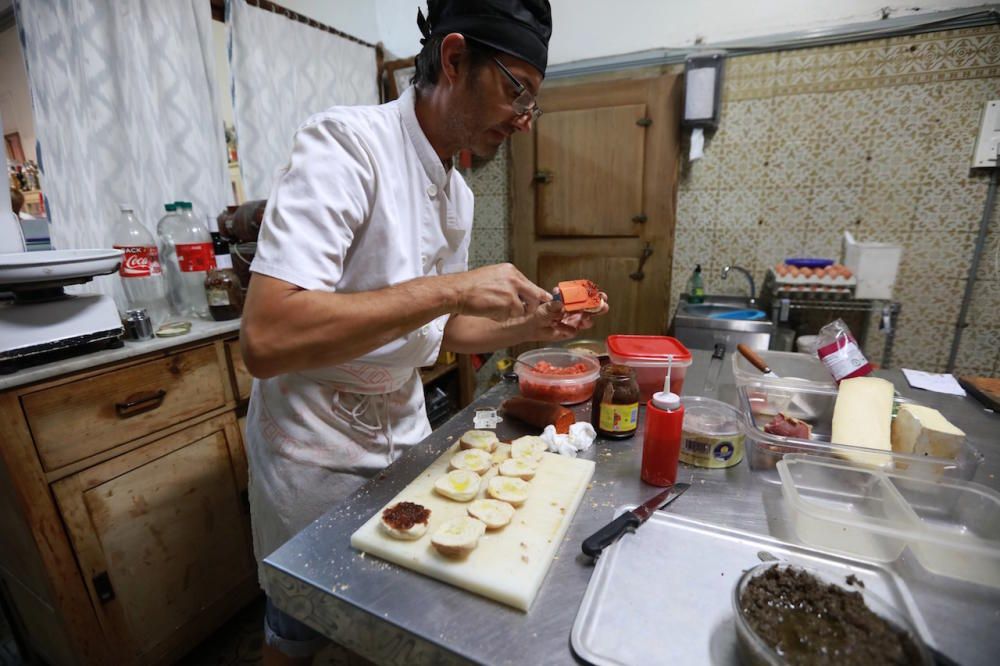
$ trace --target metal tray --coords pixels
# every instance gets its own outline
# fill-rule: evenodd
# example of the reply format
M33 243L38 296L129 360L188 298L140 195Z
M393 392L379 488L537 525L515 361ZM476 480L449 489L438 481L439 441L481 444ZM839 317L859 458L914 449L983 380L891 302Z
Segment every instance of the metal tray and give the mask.
M732 606L732 589L743 572L762 561L758 554L764 551L786 562L797 563L837 576L855 575L867 588L910 619L927 644L932 644L930 634L905 583L895 574L879 565L779 541L766 536L716 526L658 511L633 534L628 534L600 557L571 631L571 645L578 656L590 663L600 665L667 663L729 665L739 664Z

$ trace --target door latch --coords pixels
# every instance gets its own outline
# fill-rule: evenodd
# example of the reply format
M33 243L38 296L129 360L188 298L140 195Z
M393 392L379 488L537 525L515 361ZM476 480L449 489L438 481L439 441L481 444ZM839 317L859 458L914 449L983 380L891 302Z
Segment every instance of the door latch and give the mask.
M648 127L652 125L652 118L644 117L637 120L636 123L639 126L644 128Z
M94 576L92 580L93 586L99 600L103 603L107 603L115 598L115 594L109 577L107 572L103 571Z
M547 184L552 182L553 176L551 171L542 170L535 172L533 178L533 182L538 183Z
M648 259L653 254L653 250L650 243L647 242L644 246L639 261L639 265L636 271L630 274L629 276L632 280L639 281L643 280L645 276L643 269L644 265Z

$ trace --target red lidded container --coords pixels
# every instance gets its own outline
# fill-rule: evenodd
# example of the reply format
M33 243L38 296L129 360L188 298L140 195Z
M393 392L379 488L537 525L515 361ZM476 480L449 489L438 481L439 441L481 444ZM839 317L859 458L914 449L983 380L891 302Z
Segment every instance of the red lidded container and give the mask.
M693 363L691 353L684 345L673 337L663 336L623 335L612 335L607 338L607 347L611 363L628 365L636 371L636 376L640 391L639 401L644 404L657 392L662 391L668 367L672 367L669 391L680 396L687 368Z

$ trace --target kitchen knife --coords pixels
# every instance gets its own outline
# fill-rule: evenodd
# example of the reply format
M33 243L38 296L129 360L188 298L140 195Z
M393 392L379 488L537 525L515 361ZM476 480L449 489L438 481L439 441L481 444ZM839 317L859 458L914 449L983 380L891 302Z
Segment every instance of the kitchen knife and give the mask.
M604 549L619 539L626 532L632 532L648 519L655 511L666 506L682 494L691 486L687 483L676 483L636 508L623 514L583 541L582 548L583 554L596 559Z

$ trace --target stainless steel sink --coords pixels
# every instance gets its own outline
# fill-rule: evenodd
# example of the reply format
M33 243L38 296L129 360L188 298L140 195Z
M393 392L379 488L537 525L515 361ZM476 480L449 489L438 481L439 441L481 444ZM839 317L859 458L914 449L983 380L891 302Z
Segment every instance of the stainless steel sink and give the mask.
M673 335L689 348L713 350L717 344L724 344L728 353L735 352L736 344L743 343L754 349L767 350L773 330L773 323L767 319L755 320L711 318L712 316L747 309L760 309L750 304L750 298L735 296L707 295L703 303L693 304L687 302L686 295L682 295L674 316L672 327Z

